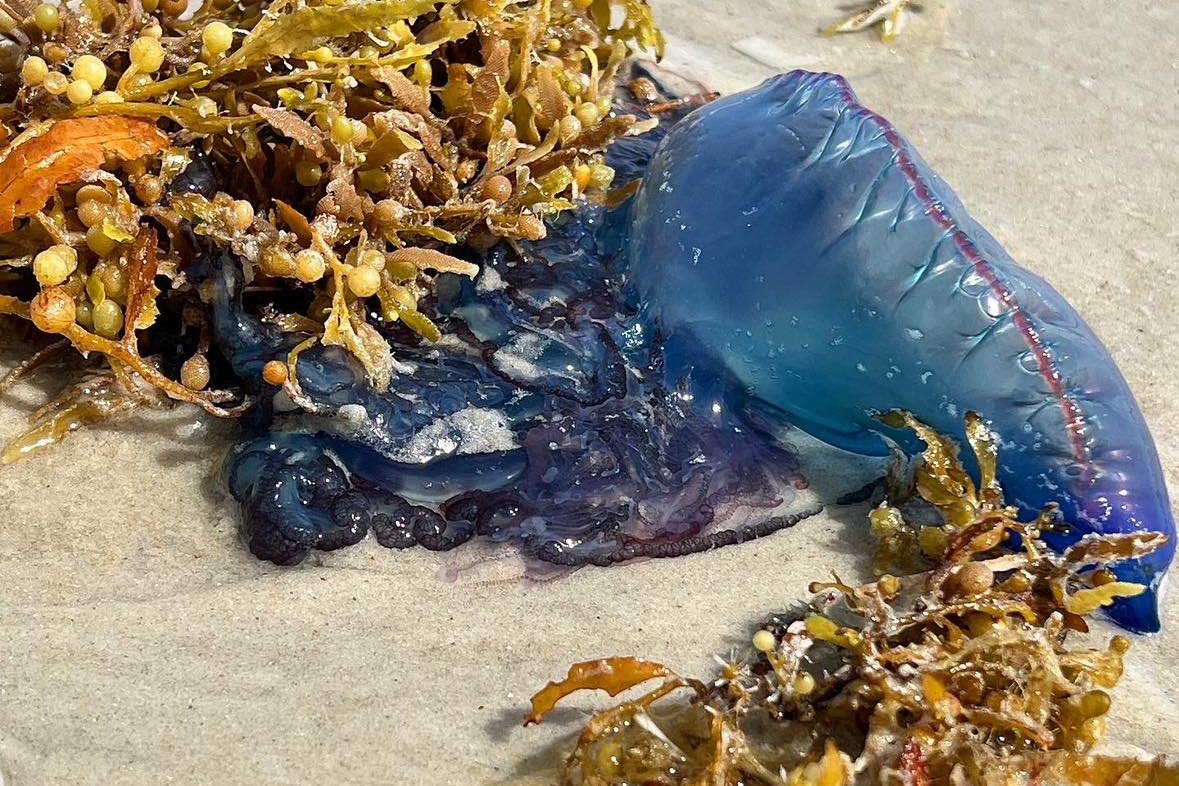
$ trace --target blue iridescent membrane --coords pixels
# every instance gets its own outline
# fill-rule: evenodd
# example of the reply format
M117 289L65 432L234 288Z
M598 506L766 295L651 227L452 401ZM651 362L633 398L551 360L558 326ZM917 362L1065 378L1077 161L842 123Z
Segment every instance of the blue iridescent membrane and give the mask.
M589 206L552 224L546 241L491 250L475 282L443 277L435 306L447 337L439 346L418 345L399 332L396 357L408 367L379 395L343 351L321 348L306 353L298 366L299 383L326 414L285 411L283 397L265 396L245 439L226 464L230 489L241 503L252 550L261 557L291 565L309 552L356 543L370 530L386 546L449 549L476 535L517 543L530 556L559 565L610 564L646 556L672 556L762 536L801 519L793 490L806 485L793 452L774 438L786 423L859 455L884 455L883 434L916 448L872 419L875 412L901 407L943 432L961 437L965 411L982 412L1001 436L1001 480L1009 499L1030 514L1055 501L1075 528L1053 536L1058 547L1088 532L1175 531L1156 452L1136 402L1105 348L1070 305L1044 281L1017 266L889 123L862 106L841 77L794 71L679 118L671 112L656 132L617 144L609 156L622 181L643 177L637 196L618 211ZM240 374L256 380L261 362L286 352L292 343L240 309L234 261L212 259L207 272L219 282L216 333ZM1119 577L1149 585L1149 593L1117 603L1111 615L1128 629L1157 630L1157 587L1174 551L1171 544L1141 562L1118 565Z

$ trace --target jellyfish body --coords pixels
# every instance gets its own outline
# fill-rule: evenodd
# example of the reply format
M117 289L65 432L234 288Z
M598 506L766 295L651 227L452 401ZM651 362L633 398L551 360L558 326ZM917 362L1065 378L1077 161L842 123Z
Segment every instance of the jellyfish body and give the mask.
M666 384L708 388L722 371L739 382L739 395L834 446L876 456L887 450L875 412L904 408L944 433L961 436L964 411L982 412L1001 438L1001 481L1009 500L1030 513L1055 502L1074 530L1055 537L1059 546L1087 532L1159 531L1174 536L1174 524L1157 454L1137 402L1105 347L1072 307L1046 282L1018 266L968 213L954 194L888 122L861 105L842 77L793 71L751 90L712 102L674 127L653 157L632 209L627 258L637 303L664 343ZM1116 571L1122 579L1146 584L1150 591L1113 607L1112 617L1131 630L1157 630L1157 590L1175 547L1172 543L1139 562L1121 564Z

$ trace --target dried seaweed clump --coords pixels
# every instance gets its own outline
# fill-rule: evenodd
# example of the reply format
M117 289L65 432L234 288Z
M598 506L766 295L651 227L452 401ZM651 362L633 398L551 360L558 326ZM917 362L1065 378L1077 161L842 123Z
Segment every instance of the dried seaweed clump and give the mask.
M0 312L26 318L39 330L62 338L49 352L71 347L102 359L98 366L79 362L79 379L3 455L11 461L87 422L167 398L195 403L217 416L239 414L244 380L219 378L208 335L208 307L185 277L196 257L225 249L242 262L250 295L266 317L312 341L345 346L362 362L375 385L387 385L395 354L377 329L397 322L429 341L440 332L419 304L439 272L475 273L461 249L482 248L500 239L540 239L548 214L571 209L582 196L604 195L614 176L602 153L618 136L640 133L649 125L611 111L615 78L630 51L662 52L663 42L644 0L280 0L262 3L209 0L192 12L184 0L91 0L61 5L9 0L0 6L0 194ZM46 356L39 354L15 371L18 377Z
M1155 534L1088 536L1058 556L1039 540L1044 529L1056 525L1052 509L1030 522L1018 521L1015 509L1004 506L995 475L995 440L979 418L968 414L967 432L982 471L978 486L963 468L953 444L904 413L890 413L888 422L913 427L928 444L914 477L920 499L941 516L928 526L912 525L898 507L886 502L871 514L887 556L911 549L907 559L928 560L932 568L902 577L888 574L865 586L849 586L838 577L810 586L816 597L801 611L772 617L752 636L753 655L725 663L718 678L708 682L681 677L663 665L626 656L576 664L565 678L536 693L527 723L539 722L564 696L582 689L602 689L614 695L655 678L663 682L654 690L594 716L582 732L564 770L565 784L840 786L844 784L1021 786L1063 784L1094 786L1179 783L1179 764L1096 755L1091 750L1105 734L1112 689L1120 679L1129 640L1116 635L1104 649L1072 648L1067 642L1069 632L1087 630L1083 614L1143 588L1114 581L1107 565L1149 553L1164 540ZM689 703L667 699L686 692Z

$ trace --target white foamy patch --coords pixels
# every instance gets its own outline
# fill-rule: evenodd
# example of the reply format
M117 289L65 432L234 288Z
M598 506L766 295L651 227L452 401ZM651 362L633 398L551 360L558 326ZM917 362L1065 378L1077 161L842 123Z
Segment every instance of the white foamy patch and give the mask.
M529 381L538 379L542 373L536 362L550 342L542 336L532 333L520 333L495 353L495 363L515 378Z
M481 274L476 283L476 290L480 292L489 292L502 290L506 288L506 283L497 271L493 268L489 266L483 266Z
M416 372L418 367L416 363L398 359L395 354L392 358L392 369L395 373L403 375L412 375Z
M344 404L339 407L338 411L338 415L346 420L357 423L365 423L368 419L368 413L365 407L359 404Z
M408 463L422 463L441 455L459 455L503 451L517 448L518 444L502 412L488 408L469 407L445 417L437 419L415 433L403 447L389 454L392 460Z

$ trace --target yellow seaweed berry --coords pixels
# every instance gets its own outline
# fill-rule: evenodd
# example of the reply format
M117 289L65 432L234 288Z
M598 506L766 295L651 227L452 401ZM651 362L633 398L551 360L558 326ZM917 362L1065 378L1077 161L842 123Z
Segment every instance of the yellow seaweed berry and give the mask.
M68 58L69 50L64 46L55 42L47 42L42 47L42 55L50 66L54 66L60 64Z
M949 544L949 537L945 531L939 527L928 526L921 529L918 534L918 543L922 551L926 556L936 559L942 556Z
M580 122L583 128L588 128L597 123L600 117L599 109L595 103L591 102L583 102L574 109L574 115Z
M93 96L93 89L90 83L82 79L76 79L69 83L66 92L66 96L70 103L77 105L82 105L90 102Z
M202 354L196 354L184 361L180 370L180 381L187 388L194 391L203 390L208 384L210 380L210 367L207 357Z
M59 243L43 250L34 257L33 264L34 275L41 286L55 286L65 281L74 271L77 267L78 258L77 253L73 248Z
M124 101L124 98L118 93L114 91L105 91L94 97L94 104L107 104L120 103Z
M303 283L312 283L322 278L326 269L326 261L322 253L311 249L304 249L295 256L294 263L294 276Z
M21 66L21 78L24 85L30 87L41 85L44 81L49 72L47 63L43 58L36 56L30 56L25 59Z
M583 127L579 119L573 115L568 115L560 119L558 126L558 130L560 141L564 144L568 144L574 140L581 132Z
M95 91L101 90L107 78L107 69L104 63L98 58L92 55L83 55L76 60L71 72L72 77L76 80L84 80Z
M122 84L122 88L126 90L137 90L145 87L153 82L152 78L149 74L143 73L136 73L124 79L126 80Z
M103 265L99 274L106 294L111 297L120 297L126 292L127 276L125 271L120 265L111 265Z
M92 307L89 301L83 300L76 304L76 323L89 330L93 328L92 313Z
M76 193L75 200L79 206L88 202L94 202L99 204L108 206L114 203L114 196L103 186L96 184L87 184L80 187Z
M304 96L303 92L289 87L279 88L276 93L285 108L291 108L297 103L303 100Z
M60 15L59 10L56 6L49 3L43 3L34 8L33 17L34 22L39 29L46 33L51 33L57 30L60 24Z
M424 87L429 87L432 80L432 66L428 60L423 59L415 62L413 69L413 77L415 82Z
M201 96L191 100L188 104L190 108L194 110L200 118L205 119L217 116L219 111L216 101L206 96Z
M951 594L967 597L979 595L992 587L994 580L994 574L990 567L980 562L971 562L960 567L952 574L947 582L947 591Z
M539 217L529 214L521 214L517 220L517 230L522 238L530 240L538 240L542 239L547 235L543 221Z
M157 203L162 199L164 192L164 186L162 181L159 177L152 175L145 175L137 180L133 186L136 196L145 204L149 205Z
M754 633L752 640L753 647L761 652L766 653L773 651L777 645L777 640L773 633L768 630L762 629Z
M92 316L95 332L107 338L114 339L118 336L123 327L123 313L121 308L114 300L107 298L93 307Z
M211 55L220 55L229 49L233 41L233 31L226 23L218 21L214 21L205 26L202 32L202 43Z
M312 187L318 185L322 178L322 171L320 166L315 162L303 160L296 163L295 168L295 174L297 182L304 187Z
M295 275L296 269L296 259L289 251L277 246L271 246L264 250L260 259L260 265L263 272L267 275L274 277L289 277Z
M493 201L497 203L502 203L506 201L511 197L512 191L512 183L506 176L497 174L488 179L484 184L481 190L481 195L483 199Z
M373 296L380 289L381 279L378 271L367 265L359 265L348 270L347 277L347 282L349 289L355 297L364 298Z
M286 363L276 360L270 360L263 367L262 375L264 380L269 384L276 386L281 386L285 384L289 376L289 369Z
M129 54L132 65L141 73L151 74L157 72L164 62L164 52L159 40L146 36L141 36L130 45Z
M323 64L329 63L332 59L334 55L330 47L324 46L320 46L303 54L302 58L308 61Z
M116 241L105 234L103 224L99 223L90 227L86 234L85 241L90 250L100 257L104 257L113 251L117 244Z
M254 220L255 212L251 203L247 200L236 200L230 205L229 212L230 225L239 232L243 232L250 228Z
M73 298L60 287L50 287L40 291L30 304L29 309L30 318L36 327L40 330L47 333L62 333L75 323L76 315L76 306Z
M355 130L351 120L345 116L341 115L335 118L331 124L331 134L333 142L339 145L346 144L352 140L355 133Z
M110 211L110 205L95 199L84 201L79 201L77 208L77 215L80 221L87 227L91 227L102 223Z

